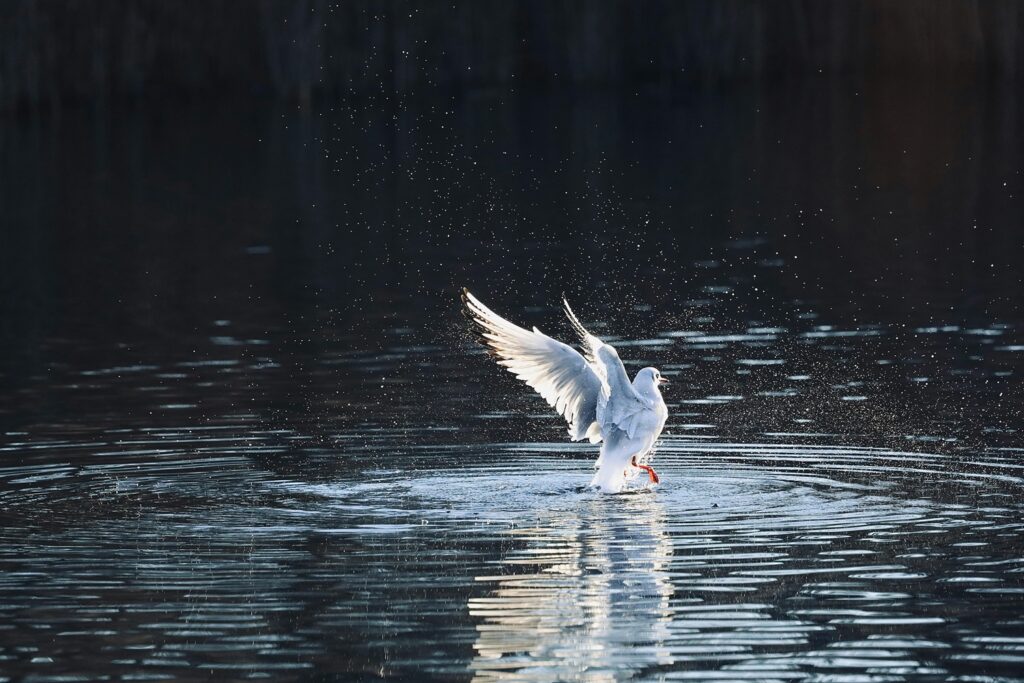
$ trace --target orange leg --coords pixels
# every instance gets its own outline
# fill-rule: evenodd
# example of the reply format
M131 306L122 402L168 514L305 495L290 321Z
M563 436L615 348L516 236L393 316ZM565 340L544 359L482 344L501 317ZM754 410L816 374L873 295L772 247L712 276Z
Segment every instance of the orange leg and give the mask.
M638 464L636 460L636 456L634 455L631 462L633 466L646 471L650 479L650 483L658 484L660 480L657 474L651 466Z

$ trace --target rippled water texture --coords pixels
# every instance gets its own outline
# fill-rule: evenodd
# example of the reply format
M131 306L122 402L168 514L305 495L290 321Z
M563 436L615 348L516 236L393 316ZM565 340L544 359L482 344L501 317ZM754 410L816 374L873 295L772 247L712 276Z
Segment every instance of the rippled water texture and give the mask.
M6 141L11 182L0 189L14 226L5 252L0 411L0 681L275 679L279 680L768 681L1024 681L1024 443L1021 420L1024 333L1021 311L1019 135L1010 103L959 94L874 96L842 91L773 98L718 94L695 102L591 103L486 97L382 118L372 113L134 112L111 124L71 120ZM565 290L589 327L616 344L630 372L655 363L669 379L667 431L654 459L663 484L609 497L586 489L596 449L566 442L561 421L472 343L457 307L463 283L511 319L567 339L557 300Z

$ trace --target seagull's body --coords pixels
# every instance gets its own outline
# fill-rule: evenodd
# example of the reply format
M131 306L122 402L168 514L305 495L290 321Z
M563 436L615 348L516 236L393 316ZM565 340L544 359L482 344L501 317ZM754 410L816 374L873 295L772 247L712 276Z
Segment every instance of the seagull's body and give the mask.
M658 386L665 381L657 369L649 367L640 370L631 383L615 349L589 333L581 324L564 300L565 311L580 339L585 355L533 328L529 331L501 318L464 289L463 298L469 316L477 326L482 341L506 368L533 388L568 421L570 438L575 441L603 442L591 485L605 492L620 492L632 467L646 470L653 484L659 481L653 469L642 463L651 453L667 419L667 409Z

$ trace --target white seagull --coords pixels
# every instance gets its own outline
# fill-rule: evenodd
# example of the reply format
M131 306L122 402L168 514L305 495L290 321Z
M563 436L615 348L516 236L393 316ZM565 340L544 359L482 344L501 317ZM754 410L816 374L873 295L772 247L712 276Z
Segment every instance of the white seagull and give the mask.
M568 421L570 438L575 441L603 442L595 474L590 485L608 493L616 493L622 490L631 467L646 470L651 483L659 483L658 475L644 461L650 454L665 425L668 413L658 385L668 382L655 367L646 367L639 371L631 383L615 349L591 334L584 328L563 297L565 312L579 337L586 356L534 328L532 332L517 326L495 314L464 288L463 301L482 341L501 364L534 389Z

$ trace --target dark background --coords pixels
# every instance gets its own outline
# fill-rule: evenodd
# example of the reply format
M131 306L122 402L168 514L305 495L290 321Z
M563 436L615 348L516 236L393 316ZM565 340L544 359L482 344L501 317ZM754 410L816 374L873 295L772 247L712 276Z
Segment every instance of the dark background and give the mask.
M567 90L645 86L664 91L708 87L740 80L775 81L813 76L875 78L993 78L1013 84L1024 70L1024 9L1015 1L924 0L844 2L728 0L609 2L557 1L400 2L301 0L211 0L207 2L10 0L0 8L0 104L5 108L56 108L71 100L95 102L167 94L196 99L232 97L332 98L366 94L393 95L437 89L459 92L486 87Z
M456 292L465 284L518 321L547 325L562 291L617 335L643 337L660 328L727 332L751 325L878 324L902 331L923 325L1016 326L1021 316L1022 184L1020 79L1024 7L1015 2L321 2L14 2L0 6L0 410L9 426L67 419L77 408L54 389L63 373L261 352L254 344L225 348L224 339L261 340L282 353L312 358L337 348L381 353L399 342L463 346ZM134 414L138 397L113 392L113 414ZM330 379L343 396L356 395L358 382L348 375ZM650 306L650 320L629 318L633 306ZM302 363L288 379L301 394Z

